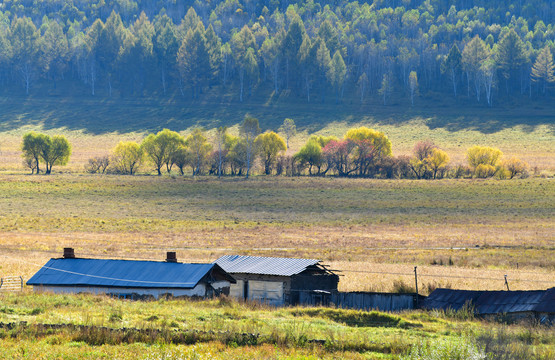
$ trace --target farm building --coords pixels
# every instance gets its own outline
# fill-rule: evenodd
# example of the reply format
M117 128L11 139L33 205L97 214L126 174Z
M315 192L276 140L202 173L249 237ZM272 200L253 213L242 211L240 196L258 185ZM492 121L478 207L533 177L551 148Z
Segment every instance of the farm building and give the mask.
M328 304L331 293L337 291L339 276L326 268L319 260L307 259L284 258L230 255L221 257L214 262L236 279L237 283L231 286L230 295L240 299L256 300L273 305L279 305L305 303L313 303Z
M178 263L174 252L168 252L166 261L143 261L76 258L73 249L65 248L63 258L50 259L26 284L33 286L34 291L47 291L57 293L83 293L106 294L123 298L139 299L158 298L162 296L185 297L196 297L205 298L229 293L230 285L236 281L216 264L196 264Z
M459 310L467 303L472 305L476 314L482 316L501 315L505 315L512 319L516 319L531 318L536 319L543 323L551 323L555 322L555 287L547 290L521 291L476 291L444 289L437 289L431 293L425 301L423 307L428 309Z

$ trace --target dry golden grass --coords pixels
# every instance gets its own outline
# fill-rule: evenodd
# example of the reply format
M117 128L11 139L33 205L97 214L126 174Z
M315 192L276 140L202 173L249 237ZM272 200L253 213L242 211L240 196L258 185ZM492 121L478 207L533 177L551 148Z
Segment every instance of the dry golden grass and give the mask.
M250 180L201 178L197 179L146 176L132 177L65 174L50 176L0 175L0 276L23 276L27 279L51 257L59 257L64 247L74 247L78 256L91 257L164 260L166 250L176 251L180 261L213 261L222 255L235 253L256 255L319 258L344 272L340 287L345 290L391 290L394 280L402 279L409 285L413 283L412 271L416 265L423 276L421 280L422 291L430 285L470 289L503 289L503 275L507 273L512 289L548 288L555 277L555 223L554 219L555 183L548 179L497 181L446 180L442 181L392 181L349 179L277 178L254 178ZM379 274L350 271L375 271Z

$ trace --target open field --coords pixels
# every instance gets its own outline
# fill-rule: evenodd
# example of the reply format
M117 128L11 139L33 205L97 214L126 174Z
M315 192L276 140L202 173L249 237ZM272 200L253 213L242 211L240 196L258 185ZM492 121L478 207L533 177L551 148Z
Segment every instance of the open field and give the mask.
M288 178L260 177L249 180L227 178L220 181L210 178L191 179L186 177L63 175L50 176L0 175L0 275L29 277L51 257L60 257L63 247L74 247L78 256L150 259L163 259L167 250L175 250L181 261L212 261L224 254L240 253L257 255L306 257L323 259L335 269L344 270L339 286L343 290L391 290L393 282L400 279L411 285L413 266L419 266L421 294L436 286L448 286L467 289L504 289L503 275L507 273L512 289L535 289L555 286L555 182L550 179L529 179L509 181L486 180L398 181L352 179Z
M62 358L66 359L131 358L156 359L396 359L410 351L411 346L422 343L447 344L459 341L474 343L497 358L502 355L510 354L519 359L551 359L555 353L555 335L550 329L529 324L498 327L499 323L476 320L464 313L422 312L418 311L396 314L320 308L292 308L274 309L252 303L239 303L225 299L195 302L188 300L164 300L148 302L133 302L109 298L104 296L25 294L0 294L0 338L2 342L0 357L14 359L26 358L41 359ZM14 324L8 329L5 324Z

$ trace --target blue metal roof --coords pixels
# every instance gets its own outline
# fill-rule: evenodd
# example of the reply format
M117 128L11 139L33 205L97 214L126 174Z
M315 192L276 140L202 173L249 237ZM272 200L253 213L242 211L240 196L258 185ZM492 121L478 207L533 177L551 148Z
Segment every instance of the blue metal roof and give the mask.
M471 302L478 314L516 313L533 311L544 312L555 312L555 306L550 299L555 299L555 288L547 290L519 291L477 291L442 289L437 289L432 292L425 301L424 307L430 309L449 309L458 310L467 302Z
M284 258L270 257L243 256L239 255L227 255L221 257L217 260L215 262L227 272L232 274L235 273L242 273L266 275L286 276L290 276L298 274L306 270L310 266L316 265L321 261L313 259Z
M194 288L199 282L204 277L217 265L213 264L193 264L149 261L116 260L96 259L65 259L52 259L46 264L28 281L26 285L41 286L92 286L115 287L152 288Z

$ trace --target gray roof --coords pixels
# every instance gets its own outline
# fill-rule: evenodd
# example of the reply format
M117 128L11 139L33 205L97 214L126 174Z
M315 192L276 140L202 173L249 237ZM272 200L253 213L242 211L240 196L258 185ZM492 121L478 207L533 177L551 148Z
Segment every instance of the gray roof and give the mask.
M309 259L283 258L232 255L226 255L215 261L225 272L232 273L242 273L266 275L286 276L290 276L298 274L306 270L308 267L317 265L321 260Z
M502 313L535 312L555 312L555 288L547 290L519 291L473 291L463 290L437 289L431 293L425 301L424 307L430 309L447 309L458 310L467 302L471 302L474 307L477 314L498 314Z

